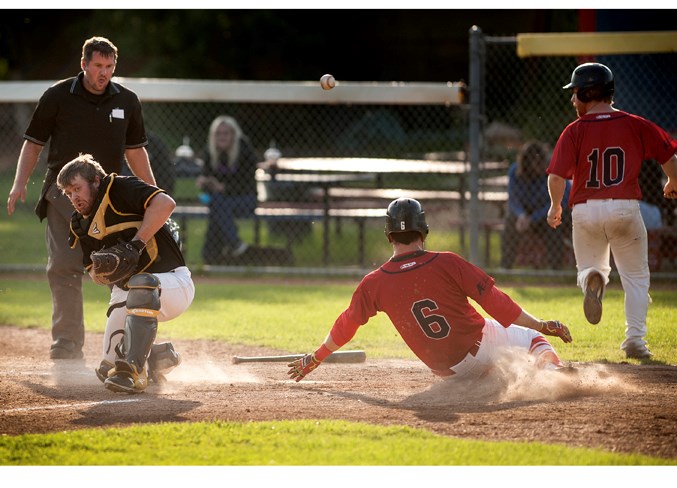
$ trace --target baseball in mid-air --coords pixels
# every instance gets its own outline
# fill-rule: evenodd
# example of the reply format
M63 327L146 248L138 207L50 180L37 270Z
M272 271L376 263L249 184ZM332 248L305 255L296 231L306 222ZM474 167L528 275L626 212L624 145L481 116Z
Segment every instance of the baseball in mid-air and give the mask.
M320 83L321 87L325 90L330 90L336 86L336 82L334 76L330 74L325 74L320 78Z

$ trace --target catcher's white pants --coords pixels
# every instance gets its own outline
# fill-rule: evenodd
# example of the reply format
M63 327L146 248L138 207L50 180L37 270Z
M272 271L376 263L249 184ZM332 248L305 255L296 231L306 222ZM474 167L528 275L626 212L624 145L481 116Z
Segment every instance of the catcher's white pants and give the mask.
M482 331L483 336L478 350L475 356L469 354L460 362L450 368L456 374L448 378L479 378L489 371L498 361L505 359L507 355L520 355L526 359L528 353L536 358L547 352L551 352L556 356L554 349L540 333L532 329L513 324L506 328L494 319L485 318L485 324Z
M177 317L187 310L194 298L195 289L190 270L184 266L167 273L153 273L159 278L161 290L160 299L161 305L158 317L159 322L169 321ZM103 344L103 359L114 362L116 358L114 347L121 340L127 314L126 307L122 306L113 309L107 321ZM128 291L113 285L109 306L126 302Z
M625 295L626 338L620 347L624 349L630 345L640 347L645 345L646 323L649 301L650 272L648 262L648 246L647 233L641 214L638 200L626 200L606 199L604 200L589 200L585 203L575 205L572 212L573 230L572 238L577 267L577 282L584 294L589 273L593 271L599 272L604 278L605 284L609 282L610 264L610 252L612 253Z

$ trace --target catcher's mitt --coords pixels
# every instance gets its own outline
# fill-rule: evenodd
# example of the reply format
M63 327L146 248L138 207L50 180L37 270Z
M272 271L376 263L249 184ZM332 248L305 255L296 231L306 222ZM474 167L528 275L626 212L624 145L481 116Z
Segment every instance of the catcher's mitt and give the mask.
M135 273L141 252L145 246L143 242L139 240L128 242L119 239L116 245L91 253L92 267L96 283L106 285L122 285Z

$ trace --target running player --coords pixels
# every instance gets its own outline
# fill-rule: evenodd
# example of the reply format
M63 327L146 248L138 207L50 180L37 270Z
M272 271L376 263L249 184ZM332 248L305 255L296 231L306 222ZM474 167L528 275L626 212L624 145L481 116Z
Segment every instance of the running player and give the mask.
M455 253L426 251L423 246L429 230L420 202L409 198L400 198L390 203L386 213L385 233L393 248L393 257L378 269L364 277L354 293L349 307L338 317L324 342L315 352L289 364L289 376L298 382L315 368L332 352L337 350L351 340L359 327L380 311L385 312L409 348L439 377L476 378L487 373L495 361L511 348L529 353L537 366L544 368L560 368L564 365L543 334L559 337L563 342L571 342L571 336L567 327L559 322L539 320L524 310L496 286L493 278ZM473 299L494 318L483 318L467 299Z
M601 321L604 290L609 280L611 251L618 270L625 296L626 337L621 346L627 358L646 359L651 357L645 338L649 296L650 274L648 262L647 233L640 212L641 193L638 179L643 161L653 159L659 161L668 178L663 190L665 198L677 198L677 143L665 131L646 119L613 108L614 80L612 72L607 66L597 63L584 63L573 71L570 83L562 88L573 90L571 100L579 118L567 126L559 137L547 172L551 204L547 219L550 226L555 228L561 224L562 210L561 202L567 178L573 180L568 204L572 208L573 244L578 273L577 281L584 294L584 313L589 323L596 324Z

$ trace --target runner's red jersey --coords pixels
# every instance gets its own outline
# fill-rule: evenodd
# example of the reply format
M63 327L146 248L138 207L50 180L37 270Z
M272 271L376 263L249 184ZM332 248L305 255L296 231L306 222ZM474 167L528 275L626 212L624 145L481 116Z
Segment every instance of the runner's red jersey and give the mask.
M677 141L673 140L669 134L655 124L641 117L621 111L605 113L587 114L568 125L558 139L547 173L573 180L569 200L569 206L584 202L590 199L632 199L641 200L642 196L638 181L641 165L644 160L655 160L662 164L668 161L677 151Z
M345 313L352 322L362 325L378 312L385 312L392 323L408 346L420 360L433 370L445 370L461 361L475 344L481 340L485 320L469 301L468 296L479 304L486 312L507 328L521 313L521 309L511 298L494 286L496 281L479 268L452 252L439 252L419 251L395 257L363 278L353 294L350 305Z

